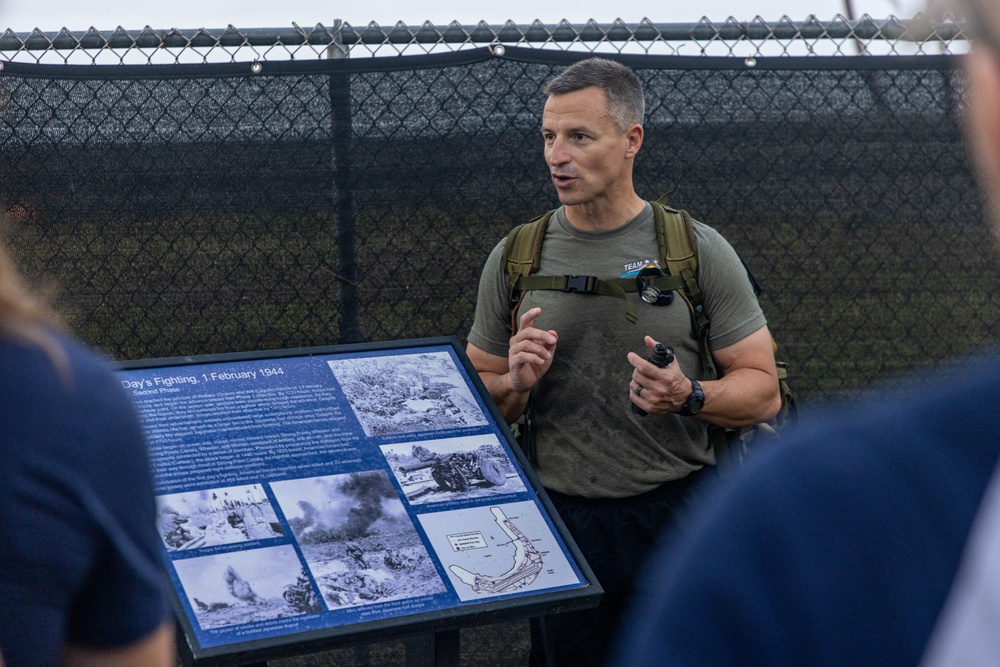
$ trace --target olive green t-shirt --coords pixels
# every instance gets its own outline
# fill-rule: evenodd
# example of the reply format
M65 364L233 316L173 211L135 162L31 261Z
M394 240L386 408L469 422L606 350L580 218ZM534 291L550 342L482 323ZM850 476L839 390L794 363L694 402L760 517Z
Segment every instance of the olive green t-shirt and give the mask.
M649 305L630 292L639 314L637 324L627 322L622 298L551 290L527 291L520 312L539 306L542 310L533 326L557 331L559 339L551 367L534 388L531 399L536 413L533 425L538 457L537 474L545 487L567 494L595 498L624 497L642 493L715 462L704 421L673 414L638 416L630 410L629 385L633 369L626 358L629 350L648 357L645 334L673 348L683 373L700 380L701 364L687 303L678 296L669 306ZM624 226L609 232L587 232L571 227L561 207L551 219L542 248L539 275L592 275L600 278L627 277L659 261L652 207L648 204L642 212ZM767 324L739 257L724 238L708 226L694 222L698 254L698 279L710 325L710 348L717 349L734 344ZM467 340L485 352L506 357L508 353L510 312L507 273L502 261L503 240L492 250L481 276L474 322Z

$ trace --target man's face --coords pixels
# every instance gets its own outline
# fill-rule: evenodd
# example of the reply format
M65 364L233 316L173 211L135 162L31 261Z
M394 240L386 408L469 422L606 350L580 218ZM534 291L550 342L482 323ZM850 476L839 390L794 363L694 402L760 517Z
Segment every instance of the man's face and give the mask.
M550 96L545 106L542 119L542 134L544 141L544 154L561 203L568 205L586 204L602 198L612 198L617 194L631 191L631 160L638 150L642 135L641 127L635 124L623 133L609 115L605 93L597 87L590 87L574 92Z
M992 215L995 234L1000 238L1000 54L987 46L976 44L965 59L965 68L969 85L969 103L965 121L970 147L975 158L980 184L985 192Z

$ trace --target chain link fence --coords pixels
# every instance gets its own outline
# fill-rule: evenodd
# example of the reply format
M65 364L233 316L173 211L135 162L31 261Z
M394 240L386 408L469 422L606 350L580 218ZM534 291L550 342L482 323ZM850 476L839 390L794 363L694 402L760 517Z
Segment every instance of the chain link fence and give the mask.
M332 25L301 26L294 24L289 28L157 29L128 30L124 29L73 31L15 33L7 29L0 37L0 60L44 64L166 64L224 62L266 62L401 56L452 52L485 46L498 47L515 46L595 53L744 57L840 55L917 55L965 52L966 45L961 26L950 20L875 18L865 15L859 19L837 16L825 22L814 17L798 22L785 18L771 23L758 17L750 21L702 19L695 23L658 23L645 19L637 23L563 22L556 24L506 22L498 25L488 23L408 26L402 24L353 26L337 19Z
M961 28L948 22L930 29L892 19L877 24L867 19L853 23L721 25L707 36L705 22L689 26L526 27L318 29L302 37L316 58L100 66L101 50L174 49L169 35L148 46L149 30L122 39L67 32L46 36L2 36L3 54L39 54L36 62L6 61L0 74L2 191L17 253L34 274L54 279L75 327L87 340L120 359L454 334L464 339L472 317L478 271L488 251L512 225L556 205L537 140L543 85L560 67L602 47L689 35L694 44L724 44L735 55L745 40L765 40L837 38L836 53L855 48L862 56L695 56L616 53L640 73L648 96L647 141L637 161L638 191L650 199L672 190L671 202L721 230L742 253L765 288L764 305L803 400L862 388L894 374L979 347L992 336L996 317L993 256L958 127L962 83L948 54L962 51ZM256 56L272 55L291 39L230 29L214 35L209 50L252 48ZM354 57L359 48L397 43L457 48L403 57ZM73 54L95 51L90 65L70 65ZM177 48L202 48L197 32ZM890 45L893 56L870 55L881 42ZM69 54L61 64L43 63L55 53ZM919 31L925 42L906 41Z
M715 227L735 245L765 289L762 303L803 403L870 387L903 373L969 353L992 341L1000 312L996 258L959 129L963 83L953 57L966 49L960 25L863 18L857 21L654 24L379 26L270 30L11 33L0 35L0 188L14 253L32 275L57 287L58 302L81 337L120 360L456 334L463 341L472 321L480 266L509 228L556 205L538 135L545 82L569 63L596 52L621 59L639 72L647 95L646 139L636 163L638 193L651 199L670 191L672 204ZM526 638L522 623L463 639L463 664L523 664ZM334 664L399 664L396 646L343 650Z

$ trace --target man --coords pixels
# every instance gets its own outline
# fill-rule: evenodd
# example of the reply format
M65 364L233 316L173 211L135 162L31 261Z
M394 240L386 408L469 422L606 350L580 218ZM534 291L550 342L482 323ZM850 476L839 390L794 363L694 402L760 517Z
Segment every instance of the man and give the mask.
M507 422L519 420L530 404L539 477L606 593L598 609L549 617L532 622L532 664L600 665L635 572L662 527L682 505L715 460L705 431L708 421L727 426L749 425L772 417L780 407L772 341L743 266L728 242L707 226L695 222L698 252L698 278L711 324L710 345L721 379L700 382L702 365L688 310L680 298L672 305L650 305L629 294L639 313L635 325L625 319L619 297L537 290L524 292L514 332L502 241L489 256L480 283L475 320L469 336L468 355ZM629 276L636 266L659 266L653 207L638 196L633 187L633 162L643 143L643 99L640 81L632 70L611 60L592 58L572 65L549 83L542 121L544 155L562 207L552 216L542 247L539 272L546 275L589 275L603 279ZM645 359L658 341L670 346L677 357L661 369ZM649 414L641 416L630 411L630 402Z
M615 664L629 667L661 665L996 665L1000 651L1000 426L995 414L1000 395L1000 368L994 355L896 395L876 394L852 410L832 412L792 438L753 458L727 488L704 500L688 527L663 553L650 560L650 568L618 643ZM971 96L967 122L983 185L1000 228L1000 7L993 0L961 0L976 39L965 62Z

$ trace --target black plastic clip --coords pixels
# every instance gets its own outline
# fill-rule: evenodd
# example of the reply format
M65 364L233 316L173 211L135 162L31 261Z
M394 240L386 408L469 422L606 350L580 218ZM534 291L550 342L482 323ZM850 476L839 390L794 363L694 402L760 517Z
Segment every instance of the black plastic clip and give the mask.
M597 288L597 278L593 276L567 275L566 280L565 292L595 293Z

